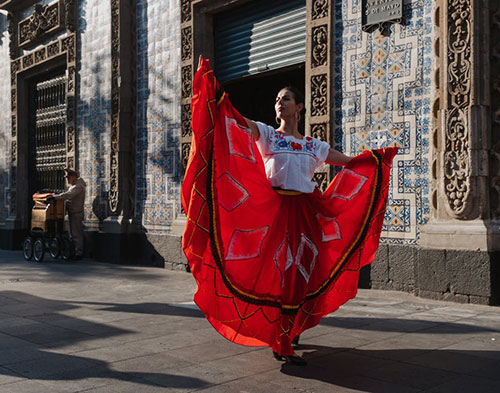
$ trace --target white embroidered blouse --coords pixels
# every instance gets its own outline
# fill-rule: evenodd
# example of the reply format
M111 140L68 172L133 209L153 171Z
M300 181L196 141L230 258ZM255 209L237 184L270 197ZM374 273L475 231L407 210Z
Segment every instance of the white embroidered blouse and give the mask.
M309 193L313 192L316 184L312 179L315 169L324 163L328 155L330 147L328 143L319 140L308 136L302 139L298 139L292 136L286 136L276 130L272 127L260 122L256 122L260 133L260 137L256 142L258 148L262 156L265 166L266 174L272 186L287 190L294 190Z

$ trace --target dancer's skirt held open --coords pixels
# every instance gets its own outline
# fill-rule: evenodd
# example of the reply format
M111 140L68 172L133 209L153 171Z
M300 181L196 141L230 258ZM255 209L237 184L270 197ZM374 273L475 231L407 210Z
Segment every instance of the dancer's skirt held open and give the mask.
M323 193L317 190L310 194L284 195L273 190L266 176L263 161L244 119L233 107L218 83L205 59L193 81L192 120L193 141L182 189L182 203L187 219L183 240L183 249L198 286L194 300L218 332L235 343L252 346L269 346L282 355L292 355L291 340L305 330L318 324L322 317L332 312L356 295L360 268L372 262L378 247L386 206L391 162L398 148L388 148L365 152L352 160L332 181Z

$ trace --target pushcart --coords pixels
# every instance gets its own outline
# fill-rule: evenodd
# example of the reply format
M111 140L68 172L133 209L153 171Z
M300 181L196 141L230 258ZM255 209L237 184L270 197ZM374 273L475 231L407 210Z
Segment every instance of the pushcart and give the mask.
M71 258L73 251L73 247L68 232L64 230L64 224L65 208L63 200L56 200L52 198L52 194L42 193L34 193L33 198L34 204L32 210L32 214L30 234L24 241L23 246L23 255L26 260L30 260L33 258L37 263L43 260L46 249L52 258L57 258L60 256L65 260Z

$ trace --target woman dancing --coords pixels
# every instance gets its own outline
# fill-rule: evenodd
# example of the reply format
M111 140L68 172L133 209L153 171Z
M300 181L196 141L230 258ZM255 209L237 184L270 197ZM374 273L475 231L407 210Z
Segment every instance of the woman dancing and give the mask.
M307 363L293 351L292 341L305 330L318 324L322 317L332 312L356 295L360 268L373 261L378 245L387 200L390 166L397 149L389 148L365 152L355 157L349 157L333 149L326 142L299 134L298 123L304 104L298 92L291 88L283 88L276 97L275 109L280 125L277 129L242 117L234 108L216 80L207 60L202 59L193 82L192 117L193 142L182 188L182 201L187 220L183 241L183 249L198 286L194 300L217 331L229 340L242 345L271 347L276 358L299 366ZM323 193L316 189L312 180L314 170L325 163L345 166Z

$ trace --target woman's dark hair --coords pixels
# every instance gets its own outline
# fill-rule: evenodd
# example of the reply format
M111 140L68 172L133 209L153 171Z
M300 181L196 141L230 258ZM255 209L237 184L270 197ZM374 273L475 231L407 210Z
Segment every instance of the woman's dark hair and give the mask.
M305 102L303 93L297 88L293 86L289 85L284 87L280 90L287 90L291 92L294 98L296 104L300 104L301 103L304 105L302 111L300 112L300 116L301 118L299 122L298 129L300 134L305 135L304 129L305 127Z
M286 86L281 89L282 90L287 90L291 92L293 94L296 105L297 104L301 103L305 105L304 96L300 90L293 86Z

